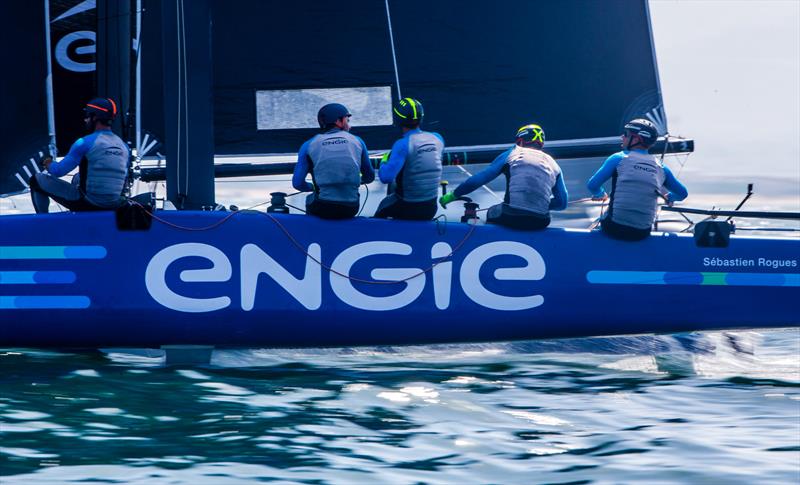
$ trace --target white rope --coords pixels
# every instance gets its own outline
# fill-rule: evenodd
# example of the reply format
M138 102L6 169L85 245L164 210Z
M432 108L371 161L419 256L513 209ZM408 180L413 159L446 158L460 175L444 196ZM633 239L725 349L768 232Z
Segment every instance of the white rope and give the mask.
M393 33L389 4L389 0L385 0L385 4L386 10L388 27L389 31L392 54L394 69L395 76L396 80L398 99L402 99L401 89L400 85L398 68L397 64Z
M494 197L501 202L505 201L504 200L504 199L497 195L495 192L485 185L482 185L481 188L488 192L490 194ZM470 172L461 165L454 165L458 168L469 177L473 176Z

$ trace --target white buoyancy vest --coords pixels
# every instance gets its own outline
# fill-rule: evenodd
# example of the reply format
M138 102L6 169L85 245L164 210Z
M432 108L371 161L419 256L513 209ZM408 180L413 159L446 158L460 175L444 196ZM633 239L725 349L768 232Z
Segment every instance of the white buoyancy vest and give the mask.
M442 154L444 145L440 138L429 132L420 131L409 135L408 144L408 153L401 173L401 177L398 181L398 193L405 201L416 202L426 201L437 198L442 171Z
M311 160L314 183L317 187L319 199L323 200L357 204L359 200L360 170L360 163L363 150L362 145L358 138L348 132L340 130L334 130L316 136L310 143L308 147L308 154Z
M616 223L640 229L647 229L651 227L656 217L657 198L664 185L665 177L663 166L652 155L634 151L627 153L619 163L613 177L609 217Z
M542 215L548 215L552 192L557 178L561 171L554 159L542 151L537 149L517 146L509 154L506 161L508 172L508 183L506 197L506 202L513 207L527 210Z
M115 207L120 204L128 169L129 157L129 151L127 146L121 138L109 131L99 133L92 146L86 154L86 171L80 175L85 178L84 190L86 199L99 207Z

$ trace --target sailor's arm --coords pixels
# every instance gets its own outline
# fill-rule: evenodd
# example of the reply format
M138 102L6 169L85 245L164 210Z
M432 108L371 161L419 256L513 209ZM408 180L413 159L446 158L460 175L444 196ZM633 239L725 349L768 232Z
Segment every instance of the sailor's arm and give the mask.
M665 199L669 202L674 202L684 200L688 195L688 189L680 182L676 178L668 167L664 167L665 182L664 185L669 191Z
M501 175L508 155L512 149L509 149L496 157L492 163L480 172L471 176L454 190L453 194L455 198L461 197L494 180L497 176Z
M47 170L50 174L57 177L61 177L67 174L78 166L83 157L85 156L92 144L90 139L86 138L80 138L73 144L68 153L61 161L57 162L53 161L48 165Z
M380 181L386 184L392 183L403 167L408 153L408 137L403 137L395 142L392 147L388 161L380 166L379 173Z
M568 199L568 193L563 178L562 173L559 173L552 191L553 193L553 197L550 202L549 209L557 211L563 210L567 207Z
M310 167L308 155L308 147L309 141L306 141L301 147L298 154L298 159L293 173L292 184L295 189L302 192L308 192L313 191L313 186L306 181L306 177L310 170Z
M361 183L366 184L371 183L375 178L375 173L369 159L369 155L368 150L364 141L360 137L356 137L360 143L362 150L360 163Z
M589 180L586 185L593 198L603 198L606 194L603 185L613 174L623 157L623 153L616 153L607 158L598 170Z

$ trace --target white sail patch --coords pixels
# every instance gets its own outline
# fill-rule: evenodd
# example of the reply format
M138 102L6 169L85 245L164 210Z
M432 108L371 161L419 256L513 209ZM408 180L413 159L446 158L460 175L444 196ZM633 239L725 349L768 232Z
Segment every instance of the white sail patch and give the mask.
M346 106L352 115L351 126L385 126L392 125L392 102L390 85L378 87L365 87L321 89L275 90L261 90L256 92L256 113L258 130L318 128L317 113L322 106L329 103L340 103Z

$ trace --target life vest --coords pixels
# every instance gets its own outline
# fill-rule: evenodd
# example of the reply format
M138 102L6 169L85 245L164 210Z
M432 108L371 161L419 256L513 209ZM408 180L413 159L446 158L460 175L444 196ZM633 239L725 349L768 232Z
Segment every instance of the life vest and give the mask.
M308 145L308 155L311 161L311 172L317 194L320 200L357 204L359 200L360 170L360 164L363 148L359 139L346 131L335 129L314 137Z
M110 131L99 131L92 146L85 155L80 165L80 185L86 199L90 202L101 207L115 207L119 205L128 170L129 158L129 149L122 139Z
M620 161L612 177L612 186L608 217L616 223L639 229L650 229L656 217L657 198L665 182L665 178L663 166L652 155L635 151L629 151Z
M552 190L558 176L561 172L560 168L552 157L538 149L516 146L508 155L504 169L507 179L507 187L504 201L512 207L529 211L543 216L549 214L549 207L552 195Z
M403 167L397 177L397 194L404 200L411 202L419 202L431 200L437 198L442 171L442 156L444 145L440 138L430 132L420 131L408 135L408 152Z

